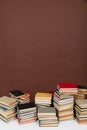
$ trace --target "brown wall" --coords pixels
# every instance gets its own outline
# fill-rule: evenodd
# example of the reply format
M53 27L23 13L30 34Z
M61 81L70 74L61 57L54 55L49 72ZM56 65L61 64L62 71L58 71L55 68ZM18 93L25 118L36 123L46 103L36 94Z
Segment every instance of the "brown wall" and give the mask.
M0 95L7 95L10 90L15 89L19 89L30 92L33 99L35 93L38 91L48 92L50 90L55 90L57 82L74 82L72 83L87 85L87 1L85 0L45 0L30 0L0 0Z

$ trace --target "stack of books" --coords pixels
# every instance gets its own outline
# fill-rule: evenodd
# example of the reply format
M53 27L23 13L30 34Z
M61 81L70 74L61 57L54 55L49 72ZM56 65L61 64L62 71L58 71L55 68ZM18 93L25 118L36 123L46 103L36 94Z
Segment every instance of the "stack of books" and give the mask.
M87 86L77 85L78 89L78 93L75 95L75 99L87 99Z
M19 90L11 90L13 91L9 91L10 96L13 98L18 99L16 100L20 103L18 104L23 104L31 102L30 101L30 94L29 93L25 93Z
M5 96L1 97L0 98L0 117L3 121L8 122L13 121L11 120L16 119L16 109L17 103L16 99Z
M43 126L43 127L47 126L51 127L49 126L58 126L58 117L56 115L56 109L53 107L39 107L38 110L38 116L39 122L39 126Z
M74 94L76 94L78 90L76 85L71 83L65 84L61 83L57 85L57 88L55 92L54 93L53 102L54 106L58 111L58 113L59 121L68 120L74 119L74 109L73 111L74 107Z
M23 124L27 123L34 122L37 120L37 108L35 104L33 103L28 103L24 104L18 104L17 109L17 116L19 124Z
M76 117L77 122L81 124L87 124L87 99L81 99L83 100L77 99L75 100L76 106L75 104Z
M35 96L35 104L39 107L47 107L51 106L52 102L52 94L50 93L45 93L37 92Z

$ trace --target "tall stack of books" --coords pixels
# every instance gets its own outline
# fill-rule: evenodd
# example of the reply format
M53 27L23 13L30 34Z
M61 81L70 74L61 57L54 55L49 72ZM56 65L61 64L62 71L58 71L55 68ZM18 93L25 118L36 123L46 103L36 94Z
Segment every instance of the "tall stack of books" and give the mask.
M53 102L54 106L58 111L59 122L60 121L74 119L74 109L73 111L74 107L74 94L76 94L78 90L76 85L71 83L66 83L68 84L64 83L66 84L64 84L62 83L58 84L55 92L54 93Z
M27 123L34 122L37 120L37 108L35 104L33 103L28 103L24 104L18 104L17 109L17 116L19 124L23 124Z
M45 93L37 92L35 96L35 104L39 107L47 107L51 106L52 102L52 94L50 93Z
M87 124L87 99L81 99L83 100L77 99L75 100L76 106L75 104L76 117L77 122L81 124Z
M10 96L13 98L18 99L16 100L20 103L18 104L23 104L31 102L30 101L30 94L29 93L25 93L19 90L11 90L13 91L9 91Z
M39 107L38 110L38 116L39 122L39 126L44 126L42 127L47 126L58 126L58 117L56 115L56 111L54 107Z
M0 117L3 121L8 122L12 121L10 120L16 119L16 109L17 103L16 99L5 96L1 97L0 98Z
M78 93L75 95L75 99L87 99L87 86L77 85L78 89Z

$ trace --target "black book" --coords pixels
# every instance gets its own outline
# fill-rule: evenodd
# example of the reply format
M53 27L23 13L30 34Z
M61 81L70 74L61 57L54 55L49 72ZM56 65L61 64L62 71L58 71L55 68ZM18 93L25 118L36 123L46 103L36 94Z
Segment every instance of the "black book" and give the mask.
M18 104L17 108L18 108L19 111L23 111L28 109L28 110L32 109L36 109L36 105L33 103L28 103L24 104Z
M77 85L78 89L87 89L87 86Z
M25 92L23 92L19 90L11 90L13 91L9 91L9 94L14 97L19 97L25 94L23 93Z

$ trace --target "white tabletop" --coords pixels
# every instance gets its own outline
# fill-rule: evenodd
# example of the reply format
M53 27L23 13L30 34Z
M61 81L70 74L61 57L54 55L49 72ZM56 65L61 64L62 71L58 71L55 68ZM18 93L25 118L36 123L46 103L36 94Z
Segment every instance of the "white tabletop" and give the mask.
M19 125L17 120L15 120L9 123L6 123L1 120L0 121L0 130L48 130L50 128L50 130L87 130L87 125L82 125L78 124L75 120L65 121L60 122L58 125L58 127L43 127L39 127L38 121L33 123L23 124L24 125Z

